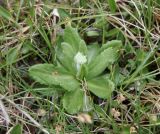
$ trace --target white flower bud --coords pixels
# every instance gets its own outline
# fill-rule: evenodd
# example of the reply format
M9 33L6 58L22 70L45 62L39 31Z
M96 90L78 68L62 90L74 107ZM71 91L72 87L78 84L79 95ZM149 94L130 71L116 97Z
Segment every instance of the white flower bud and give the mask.
M51 14L55 16L60 17L57 9L56 8L54 9L53 10Z
M75 55L74 60L76 64L78 72L79 70L81 65L86 63L87 61L87 59L85 55L84 55L80 52L79 52Z

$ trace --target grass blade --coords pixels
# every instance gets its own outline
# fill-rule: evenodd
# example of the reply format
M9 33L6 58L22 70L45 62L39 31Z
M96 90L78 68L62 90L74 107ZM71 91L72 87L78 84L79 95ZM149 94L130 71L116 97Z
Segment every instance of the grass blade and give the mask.
M112 13L114 13L116 10L116 4L115 0L108 0L109 7Z

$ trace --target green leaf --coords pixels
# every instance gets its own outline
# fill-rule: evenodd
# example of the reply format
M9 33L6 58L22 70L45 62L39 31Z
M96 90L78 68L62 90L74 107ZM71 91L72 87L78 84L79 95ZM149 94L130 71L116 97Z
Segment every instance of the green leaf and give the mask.
M88 112L92 110L93 108L93 104L91 96L89 96L86 94L84 94L83 99L83 112Z
M7 54L6 61L7 65L9 65L13 64L16 60L18 56L19 52L19 48L15 47L14 47L10 49Z
M80 0L80 6L84 8L85 7L87 6L87 0Z
M69 46L71 45L65 42L64 41L61 45L63 52L65 55L66 56L70 58L70 59L74 58L75 53L76 55L76 50L75 52L71 46Z
M11 129L10 134L22 134L22 126L18 124L16 125Z
M73 49L77 52L79 48L78 44L79 44L80 39L79 35L77 31L77 29L70 27L72 26L67 26L64 31L64 35L63 39L64 37L64 42L66 42L71 45Z
M96 110L97 118L96 116L97 119L102 118L106 118L106 113L103 108L104 107L102 107L99 105L95 104L94 107ZM109 122L109 121L108 120L108 122Z
M9 11L4 8L1 6L0 7L0 18L1 16L8 20L12 20L13 22L12 16Z
M84 65L81 65L81 67L79 71L77 72L76 77L80 79L83 79L86 75L87 77L88 72L88 68L87 68L86 64L82 64Z
M91 31L87 31L87 33L86 33L88 37L95 37L100 35L99 31L93 30L89 30Z
M115 0L108 0L109 7L112 13L115 13L116 9L116 4Z
M88 60L87 58L88 64L93 60L94 60L97 55L98 55L99 51L100 48L98 44L94 44L87 46L88 50L87 56Z
M123 79L121 77L120 71L120 67L117 65L116 64L112 70L113 74L112 72L112 80L114 81L115 85L117 85L121 83Z
M95 27L99 29L101 29L105 26L108 25L107 22L107 20L106 22L104 17L97 17L95 20L94 24L92 25ZM94 36L94 37L99 36L97 37L101 36L102 36L102 35L101 31L97 30L93 30L95 31ZM88 33L87 34L88 36ZM91 34L91 33L90 32L90 34ZM96 33L97 33L97 34L96 35ZM91 37L91 36L90 35L90 37Z
M72 26L67 26L64 31L64 42L65 42L71 45L74 50L74 51L78 52L80 47L81 51L82 49L84 54L87 52L85 52L86 50L86 46L84 41L83 41L78 33L77 29L70 27Z
M130 127L128 126L123 126L122 125L120 134L134 134L136 133L131 133L130 131Z
M32 89L34 93L35 92L41 94L43 96L50 96L57 95L57 91L61 91L62 89L63 88L56 86L58 87L53 87L49 88L51 87L43 88L36 88Z
M47 45L48 45L49 49L53 49L52 46L52 45L49 38L48 37L48 36L45 30L42 26L41 26L37 27L37 28L40 34L43 38Z
M68 113L73 114L77 113L80 109L81 111L81 109L83 105L83 97L84 95L82 90L81 89L77 89L77 90L65 93L65 94L62 101L63 101L63 106L66 110Z
M49 85L60 86L66 90L71 91L76 89L80 86L78 81L71 75L65 74L60 72L59 69L54 66L55 65L49 64L37 64L39 65L35 65L30 68L29 71L30 76L32 77L38 82L42 84Z
M156 0L156 1L160 6L160 0Z
M102 52L89 64L89 69L87 70L89 70L87 78L89 78L87 79L93 78L99 75L105 70L108 65L113 63L116 59L116 53L113 48L109 47L111 48L106 49Z
M60 8L59 7L58 12L60 16L60 19L63 20L65 20L67 18L71 18L71 15L67 12L66 11L66 10Z
M57 57L60 62L67 70L73 74L75 74L76 70L74 64L74 57L76 53L72 47L72 46L65 42L64 41L61 45L61 49L59 48L58 47L57 53Z
M114 83L110 80L109 79L104 77L105 76L103 76L87 81L88 90L89 90L97 96L101 98L105 98L104 99L111 97L111 94L114 89Z
M118 28L114 28L110 30L109 30L106 35L106 37L113 37L117 35L120 31Z
M79 50L77 50L85 55L87 54L87 46L84 40L80 40L79 45Z
M21 51L22 54L26 54L33 50L32 44L30 40L29 42L28 40L24 42L22 46Z
M145 57L147 56L147 52L143 51L145 50L138 49L136 52L136 62L140 64L143 60L144 62Z
M100 50L100 52L101 52L110 47L113 47L111 48L115 49L115 51L121 50L120 49L122 46L122 42L119 40L113 40L111 41L110 41L103 45L102 46Z

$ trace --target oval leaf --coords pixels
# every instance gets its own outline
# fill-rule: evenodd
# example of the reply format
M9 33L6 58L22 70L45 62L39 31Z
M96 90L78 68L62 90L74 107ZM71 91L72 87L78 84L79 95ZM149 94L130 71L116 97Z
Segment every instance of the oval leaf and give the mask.
M117 51L116 53L113 48L109 47L111 48L106 49L98 55L95 59L95 60L92 61L89 65L89 70L87 78L89 78L87 79L93 78L99 75L105 70L107 66L115 61L117 56L116 55Z
M57 91L61 91L63 89L59 87L51 87L53 88L49 87L45 87L43 88L36 88L32 89L34 93L35 92L38 93L43 96L53 96L54 93L54 96L57 95Z
M84 40L80 40L79 45L79 50L77 50L85 55L87 54L87 46Z
M76 70L74 66L74 57L76 53L73 49L68 43L64 42L61 44L61 50L60 48L58 49L57 50L57 57L59 61L67 70L73 74L75 74Z
M38 82L42 84L49 85L61 86L63 88L69 91L77 89L80 86L78 81L72 76L67 74L61 74L61 72L57 71L60 69L56 69L56 67L54 65L50 64L37 64L39 65L35 65L30 68L29 71L30 76L32 77Z
M120 50L120 49L122 46L122 41L118 40L113 40L111 41L110 41L103 45L102 46L100 50L100 52L101 52L110 47L111 47L116 51Z
M88 51L87 56L88 60L88 64L93 60L94 60L97 55L98 55L99 51L100 48L98 44L93 44L88 46L87 45Z
M6 57L6 61L7 65L10 65L14 63L17 59L19 52L19 47L15 47L11 48L8 52Z
M77 89L77 90L65 93L65 94L62 101L63 101L63 106L66 110L68 113L73 114L77 113L82 107L83 105L83 97L84 95L82 90L81 89Z
M80 70L77 72L76 77L79 79L83 79L88 73L88 69L86 65L84 63L82 66L81 64Z
M88 91L89 89L92 93L101 98L104 98L105 99L110 97L112 92L114 89L114 83L110 80L109 79L102 76L101 77L94 79L93 79L89 81L87 81Z
M64 42L65 42L71 45L73 49L77 52L79 51L79 50L85 54L86 54L86 50L87 51L85 42L83 41L78 33L77 29L75 28L70 27L72 26L67 26L64 31L64 35L63 39L64 37Z

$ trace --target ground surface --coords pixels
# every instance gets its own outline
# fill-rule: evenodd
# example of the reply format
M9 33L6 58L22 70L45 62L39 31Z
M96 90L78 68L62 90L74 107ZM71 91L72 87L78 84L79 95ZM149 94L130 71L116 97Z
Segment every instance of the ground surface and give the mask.
M116 0L115 4L112 0L86 0L74 1L34 0L29 1L19 0L11 0L9 1L0 1L0 91L0 133L4 133L8 132L15 133L37 134L42 133L61 134L72 134L79 133L88 134L92 133L101 134L132 134L136 133L143 134L160 134L160 54L160 4L159 0ZM63 35L63 30L68 23L77 28L81 38L85 40L86 44L89 45L96 43L100 46L111 40L121 40L123 45L119 50L120 57L109 68L104 71L112 76L111 78L115 85L115 88L111 95L110 99L101 99L93 94L89 94L93 101L93 109L88 112L81 111L75 114L69 114L63 107L60 99L63 95L63 93L58 94L45 92L40 93L34 89L45 86L36 82L29 76L28 70L33 65L41 63L55 63L55 48L57 44L57 40ZM54 12L54 9L58 9L58 14Z

